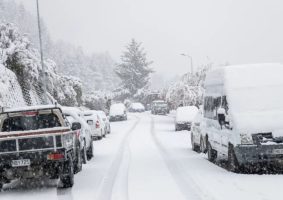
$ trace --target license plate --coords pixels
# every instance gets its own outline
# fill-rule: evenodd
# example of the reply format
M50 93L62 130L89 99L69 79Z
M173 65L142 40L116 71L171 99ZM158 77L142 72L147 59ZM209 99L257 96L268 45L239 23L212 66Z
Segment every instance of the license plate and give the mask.
M275 154L283 154L283 149L274 149L273 152Z
M30 159L23 159L21 160L12 160L12 167L19 167L26 166L30 166Z

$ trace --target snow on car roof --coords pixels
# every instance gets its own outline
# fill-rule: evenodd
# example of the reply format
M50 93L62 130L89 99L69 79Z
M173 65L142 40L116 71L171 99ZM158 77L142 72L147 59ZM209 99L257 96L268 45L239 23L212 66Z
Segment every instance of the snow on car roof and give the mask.
M134 103L132 103L131 106L131 108L138 109L144 109L144 108L143 104L142 104L138 102Z
M38 105L36 106L29 106L14 108L4 108L4 112L17 112L34 110L47 109L51 109L58 108L62 109L62 107L57 105L58 106L52 105Z
M191 122L195 117L198 112L198 108L194 106L186 106L184 107L178 107L176 113L176 122Z

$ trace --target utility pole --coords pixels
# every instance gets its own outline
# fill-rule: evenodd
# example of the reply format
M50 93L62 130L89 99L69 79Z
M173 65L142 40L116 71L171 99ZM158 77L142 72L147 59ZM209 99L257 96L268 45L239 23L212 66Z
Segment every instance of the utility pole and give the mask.
M44 63L43 51L42 44L41 25L40 20L39 4L38 0L36 0L37 10L38 29L39 36L40 52L41 61L42 73L42 79L43 91L44 95L43 93L43 98L44 104L48 104L47 97L47 86L45 85L47 85L46 81L47 83L46 76L46 71Z

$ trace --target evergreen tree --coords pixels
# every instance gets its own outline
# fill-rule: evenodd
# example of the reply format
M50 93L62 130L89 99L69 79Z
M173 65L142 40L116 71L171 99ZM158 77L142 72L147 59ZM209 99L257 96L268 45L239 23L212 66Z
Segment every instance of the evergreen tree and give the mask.
M148 84L150 79L150 75L154 71L149 67L152 63L152 61L148 61L146 57L146 54L141 46L141 43L136 42L133 38L129 45L126 46L126 51L122 54L121 59L122 63L117 66L115 70L115 71L117 75L121 80L121 90L125 90L132 96L133 96L140 90L148 86Z

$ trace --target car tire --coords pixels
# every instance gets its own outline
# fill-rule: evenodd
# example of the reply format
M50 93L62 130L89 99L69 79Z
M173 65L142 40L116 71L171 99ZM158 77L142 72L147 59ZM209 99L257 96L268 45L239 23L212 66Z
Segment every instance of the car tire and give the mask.
M74 173L76 174L82 171L83 160L82 157L80 148L78 145L77 149L77 153L76 154L77 158L74 166Z
M91 142L90 146L87 152L87 159L88 161L92 159L94 155L93 154L93 142Z
M215 163L217 158L217 151L213 149L209 141L207 142L208 156L208 160L213 163Z
M235 154L233 145L229 144L228 153L228 170L232 172L239 173L240 173L240 166L238 162L237 158Z
M4 184L0 182L0 193L2 191Z
M81 152L82 158L82 163L85 164L87 163L87 151L85 145L81 151L83 152Z
M63 172L60 178L62 184L62 188L69 188L73 186L74 184L74 167L72 157L69 157L67 161L64 162L63 167Z
M191 142L192 150L199 153L200 151L199 152L200 148L199 146L195 144L193 134L191 131Z

